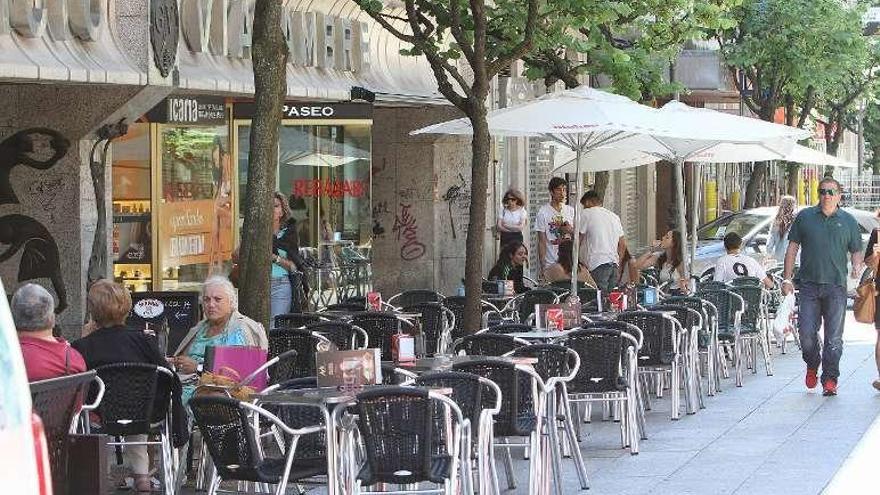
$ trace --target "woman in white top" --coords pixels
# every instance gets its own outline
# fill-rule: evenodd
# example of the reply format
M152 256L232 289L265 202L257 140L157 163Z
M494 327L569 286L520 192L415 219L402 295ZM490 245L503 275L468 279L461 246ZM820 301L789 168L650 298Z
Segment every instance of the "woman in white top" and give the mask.
M779 263L783 263L788 244L788 234L797 212L797 205L795 197L786 195L780 198L777 214L771 226L770 235L767 247L767 256L773 258Z
M660 284L672 283L672 287L678 288L681 292L688 293L688 281L684 276L683 266L681 256L681 233L675 230L669 230L661 240L653 243L654 247L659 249L646 253L634 262L635 268L641 270L653 266L657 267L659 272Z
M514 188L511 188L505 192L502 202L503 206L499 214L497 222L497 228L500 235L500 248L511 242L524 242L523 231L525 230L528 216L524 206L524 198L522 193Z

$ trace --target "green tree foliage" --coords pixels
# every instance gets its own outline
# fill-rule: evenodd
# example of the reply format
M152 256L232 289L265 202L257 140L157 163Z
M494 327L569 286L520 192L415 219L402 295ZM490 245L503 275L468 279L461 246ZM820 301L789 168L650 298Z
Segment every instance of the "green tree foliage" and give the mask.
M636 100L649 101L683 88L677 84L670 84L666 77L669 65L680 52L686 42L705 38L708 33L733 27L736 23L729 15L730 9L739 4L740 0L637 0L621 1L605 0L593 2L570 0L560 4L561 15L557 18L554 29L539 42L539 49L523 58L527 67L525 75L532 79L543 79L548 86L561 81L569 88L577 87L586 76L607 76L611 82L611 90Z
M876 98L869 101L866 109L863 123L864 127L864 137L867 150L866 157L866 166L871 168L873 174L880 174L880 103Z
M388 9L381 0L354 0L359 7L391 34L412 46L404 53L425 58L434 74L440 93L467 116L473 128L471 168L471 198L466 246L465 281L467 300L463 327L472 331L480 328L480 306L483 246L486 218L490 138L487 120L487 99L493 78L513 62L527 54L534 46L536 33L543 31L555 17L555 7L538 0L403 0Z
M606 76L610 81L610 90L638 101L651 101L683 89L681 85L667 80L669 65L680 52L686 42L705 38L708 33L733 27L736 23L729 15L730 9L739 4L740 0L701 0L696 2L685 0L632 0L623 2L610 0L587 2L574 0L560 4L561 15L549 33L539 42L541 48L523 58L526 65L525 76L531 79L542 79L548 87L560 81L569 89L579 86L591 76ZM607 171L596 174L594 188L603 197L609 180Z
M744 0L742 5L732 11L737 24L730 28L716 30L716 38L721 45L723 56L748 108L763 120L772 121L778 108L785 107L787 124L803 127L823 96L832 94L855 68L863 66L866 48L861 32L862 7L837 0ZM766 162L755 165L746 190L745 207L756 206L758 185L762 183L767 169ZM789 184L795 183L790 176Z

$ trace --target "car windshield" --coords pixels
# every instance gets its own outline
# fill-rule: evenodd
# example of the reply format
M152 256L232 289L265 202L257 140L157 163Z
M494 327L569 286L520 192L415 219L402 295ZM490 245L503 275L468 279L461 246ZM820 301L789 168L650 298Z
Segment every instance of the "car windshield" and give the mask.
M767 220L767 216L747 213L740 213L725 217L701 227L698 231L698 239L702 241L718 240L722 240L726 234L734 232L742 236L744 236L753 230L758 225Z

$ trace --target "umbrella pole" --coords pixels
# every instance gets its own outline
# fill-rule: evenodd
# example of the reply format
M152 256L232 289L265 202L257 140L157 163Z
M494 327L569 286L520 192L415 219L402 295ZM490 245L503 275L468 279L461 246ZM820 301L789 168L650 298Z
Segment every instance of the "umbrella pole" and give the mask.
M578 289L579 253L580 246L579 237L579 224L581 208L574 206L573 244L572 255L572 275L570 296L578 297ZM581 176L582 170L583 140L582 134L577 134L576 163L576 197L575 202L578 202L582 195L582 180Z
M687 278L689 274L689 267L687 261L688 257L687 242L687 228L685 214L685 199L684 176L684 163L683 159L676 159L674 169L674 174L676 192L678 225L677 228L681 236L681 241L680 252L682 268L682 277Z
M690 209L692 217L690 237L692 241L690 252L690 266L693 270L697 252L697 229L700 218L701 193L701 181L700 179L701 165L696 162L692 162L692 206Z

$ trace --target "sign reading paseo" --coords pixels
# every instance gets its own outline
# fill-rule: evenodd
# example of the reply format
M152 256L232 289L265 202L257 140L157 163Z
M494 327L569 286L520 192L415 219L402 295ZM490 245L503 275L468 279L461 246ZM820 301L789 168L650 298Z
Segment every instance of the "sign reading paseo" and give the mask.
M168 267L192 264L211 263L226 260L231 257L231 230L220 228L216 221L215 202L211 200L198 200L194 201L168 202L161 206L159 218L160 222L160 251L162 259L162 266Z

